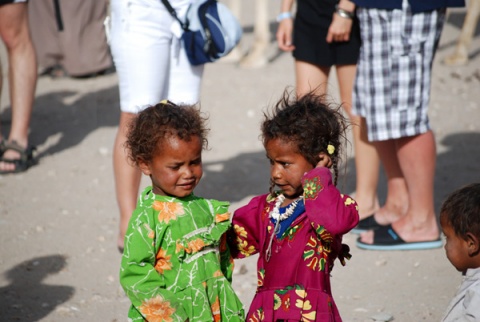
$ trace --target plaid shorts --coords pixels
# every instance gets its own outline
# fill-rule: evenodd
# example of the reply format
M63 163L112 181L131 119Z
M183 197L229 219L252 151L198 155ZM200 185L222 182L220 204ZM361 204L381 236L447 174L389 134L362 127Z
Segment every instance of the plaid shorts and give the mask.
M404 1L404 8L391 10L358 8L357 13L360 22L362 43L358 64L353 96L353 113L365 117L368 130L368 137L370 141L380 141L417 135L427 132L430 128L427 112L429 103L432 63L445 18L445 9L431 11L412 14L408 2Z

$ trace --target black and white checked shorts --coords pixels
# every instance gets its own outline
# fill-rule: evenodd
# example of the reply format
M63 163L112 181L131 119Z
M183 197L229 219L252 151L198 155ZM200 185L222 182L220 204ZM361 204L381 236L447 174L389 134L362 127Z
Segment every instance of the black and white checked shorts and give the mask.
M412 14L408 2L404 1L403 9L390 10L358 8L357 13L360 23L362 43L358 64L353 96L353 113L366 118L369 141L380 141L417 135L427 132L430 128L427 112L429 102L432 64L445 18L445 9L431 11Z

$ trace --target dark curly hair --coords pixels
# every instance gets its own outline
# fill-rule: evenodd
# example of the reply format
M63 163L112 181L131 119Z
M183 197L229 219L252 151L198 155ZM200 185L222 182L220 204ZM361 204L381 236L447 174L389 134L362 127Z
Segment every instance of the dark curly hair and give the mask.
M342 150L342 143L347 142L346 135L346 130L348 126L348 122L340 110L341 106L334 106L326 102L326 97L317 95L312 92L298 98L286 90L281 98L274 106L271 115L264 113L265 119L261 128L264 147L270 140L278 138L293 143L298 149L298 151L314 168L319 161L319 154L322 152L330 156L333 164L332 167L334 171L334 184L337 185L338 171L338 167ZM331 145L335 148L332 154L328 153L327 146Z
M440 220L445 222L451 225L456 235L462 238L466 239L467 233L472 233L478 238L480 238L480 183L473 183L457 190L450 194L442 204L440 212Z
M194 136L198 136L202 143L204 149L208 148L208 142L206 136L209 130L205 126L207 119L195 105L177 105L168 101L163 101L156 105L148 107L142 111L134 118L130 124L125 145L128 150L128 154L131 161L138 166L139 159L147 163L151 161L156 153L161 153L161 142L170 136L176 136L182 140L189 141Z

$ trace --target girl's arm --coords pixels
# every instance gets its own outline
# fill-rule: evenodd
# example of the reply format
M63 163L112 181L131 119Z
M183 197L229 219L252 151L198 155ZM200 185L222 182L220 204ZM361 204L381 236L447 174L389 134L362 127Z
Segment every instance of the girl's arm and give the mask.
M305 206L307 215L312 222L323 227L329 233L333 236L338 235L342 235L346 233L356 226L359 220L358 207L356 203L353 199L346 195L341 194L337 188L332 184L332 177L329 169L325 167L317 167L306 173L302 179L302 183L304 188Z
M155 309L161 308L166 315L165 317L169 318L173 321L186 321L188 317L181 304L177 299L174 293L167 290L165 283L161 275L162 266L155 267L157 253L155 247L155 227L152 215L144 211L137 216L133 215L126 234L124 253L122 259L120 275L120 282L130 300L137 311L145 320L151 320Z
M349 17L349 14L354 14L355 8L355 4L348 0L340 0L334 13L332 18L332 22L329 28L326 39L327 43L336 42L349 41L351 29L353 21L353 17Z
M232 228L229 232L228 238L228 242L233 258L244 258L260 252L260 245L259 241L261 238L260 234L262 229L262 216L265 206L265 201L266 195L254 197L246 206L244 206L235 211L232 221Z
M278 26L276 36L277 42L280 49L284 51L293 51L295 48L292 41L293 27L293 18L291 12L292 6L294 0L282 0L281 8L280 13L277 18Z

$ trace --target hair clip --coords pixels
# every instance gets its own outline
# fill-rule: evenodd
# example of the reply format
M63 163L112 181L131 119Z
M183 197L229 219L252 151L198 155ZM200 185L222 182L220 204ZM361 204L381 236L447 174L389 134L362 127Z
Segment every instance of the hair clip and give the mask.
M327 150L328 154L332 155L335 151L335 147L333 145L329 144L328 143Z
M176 104L167 99L163 99L165 100L161 100L160 103L160 104L167 105L171 105L176 106Z

